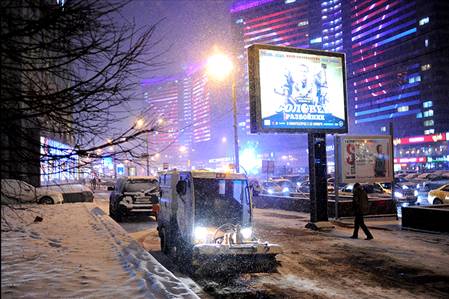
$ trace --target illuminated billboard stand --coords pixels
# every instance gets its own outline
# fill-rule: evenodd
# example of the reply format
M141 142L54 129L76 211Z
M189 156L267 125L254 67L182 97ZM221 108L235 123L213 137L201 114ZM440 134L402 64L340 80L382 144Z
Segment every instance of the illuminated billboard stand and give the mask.
M328 221L327 206L327 164L325 134L347 133L347 120L345 58L344 54L332 52L257 44L248 47L251 133L308 133L310 193L311 228L317 228Z

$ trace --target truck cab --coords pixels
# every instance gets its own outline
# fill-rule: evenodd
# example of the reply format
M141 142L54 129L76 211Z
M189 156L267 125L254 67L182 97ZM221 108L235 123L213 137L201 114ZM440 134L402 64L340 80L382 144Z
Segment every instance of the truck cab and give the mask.
M273 270L276 266L275 255L281 252L280 245L259 242L255 237L252 230L252 194L246 176L242 174L213 172L207 171L167 171L159 174L159 179L161 194L160 204L161 208L158 220L158 228L162 252L176 257L180 263L197 274L208 273L212 268L214 273L233 271L244 272L264 272Z

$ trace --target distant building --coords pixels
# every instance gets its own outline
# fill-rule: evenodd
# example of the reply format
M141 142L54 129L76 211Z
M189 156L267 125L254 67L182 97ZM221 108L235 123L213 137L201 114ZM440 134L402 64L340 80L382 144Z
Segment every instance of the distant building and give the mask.
M235 1L230 8L233 23L235 51L244 71L247 69L246 49L252 44L257 43L319 49L346 53L347 71L349 134L388 134L389 122L393 124L395 138L405 138L424 135L445 134L449 129L449 88L449 2L433 0L402 1L388 0L379 1L343 0L264 0L244 1ZM275 152L272 158L282 163L279 152L286 154L298 152L300 136L296 135L272 135L268 138L250 135L249 130L239 138L243 141L257 139L260 150L265 156L271 152ZM247 73L242 71L241 84L239 90L240 112L240 123L249 128ZM437 146L447 150L447 140L439 140Z

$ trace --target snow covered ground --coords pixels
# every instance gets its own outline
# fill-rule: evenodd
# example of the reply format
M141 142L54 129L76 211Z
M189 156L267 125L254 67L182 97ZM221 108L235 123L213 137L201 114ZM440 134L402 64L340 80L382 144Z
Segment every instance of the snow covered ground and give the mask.
M8 231L2 222L1 251L1 298L198 298L195 294L170 272L165 269L116 223L94 204L79 203L47 206L35 206L30 210L25 211L21 210L17 211L17 215L9 210L1 211L14 229ZM36 215L42 216L43 222L34 222Z

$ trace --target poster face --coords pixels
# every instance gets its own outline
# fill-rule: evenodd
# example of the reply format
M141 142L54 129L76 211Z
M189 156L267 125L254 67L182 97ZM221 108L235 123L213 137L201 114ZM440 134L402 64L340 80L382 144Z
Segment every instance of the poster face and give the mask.
M308 50L259 45L256 45L250 54L250 64L253 68L250 72L250 84L256 89L252 95L251 103L256 112L252 116L256 117L257 128L251 131L262 132L347 132L347 121L344 64L344 55L339 53L321 52Z
M391 141L390 137L386 136L347 136L343 137L339 137L340 165L340 177L342 182L348 183L392 182L392 164Z

